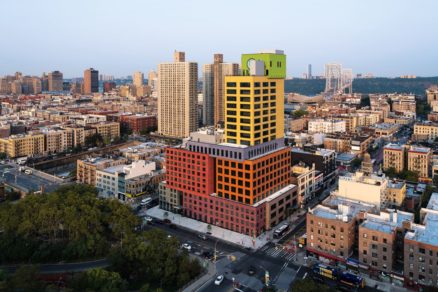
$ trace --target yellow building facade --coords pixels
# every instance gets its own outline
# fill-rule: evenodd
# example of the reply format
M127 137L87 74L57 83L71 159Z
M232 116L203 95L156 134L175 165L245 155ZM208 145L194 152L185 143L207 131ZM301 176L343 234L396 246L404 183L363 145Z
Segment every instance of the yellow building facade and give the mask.
M284 79L272 79L265 76L225 76L225 138L228 143L238 144L250 146L259 144L284 137L284 122L278 122L284 120Z

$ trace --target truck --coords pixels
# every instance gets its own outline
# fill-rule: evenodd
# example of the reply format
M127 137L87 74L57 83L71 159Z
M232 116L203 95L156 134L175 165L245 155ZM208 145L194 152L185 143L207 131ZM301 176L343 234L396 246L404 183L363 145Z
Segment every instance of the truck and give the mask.
M298 246L301 248L305 247L307 243L307 234L305 234L299 238L298 241Z
M337 281L338 279L339 273L337 269L323 264L315 264L312 269L313 274L318 276L322 276L322 277Z

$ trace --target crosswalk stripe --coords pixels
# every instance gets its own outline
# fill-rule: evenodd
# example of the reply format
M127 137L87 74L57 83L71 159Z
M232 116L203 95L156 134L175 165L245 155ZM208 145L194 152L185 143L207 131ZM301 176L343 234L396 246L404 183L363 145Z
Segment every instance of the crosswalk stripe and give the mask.
M271 247L267 246L264 246L261 250L261 251L265 251L269 249Z

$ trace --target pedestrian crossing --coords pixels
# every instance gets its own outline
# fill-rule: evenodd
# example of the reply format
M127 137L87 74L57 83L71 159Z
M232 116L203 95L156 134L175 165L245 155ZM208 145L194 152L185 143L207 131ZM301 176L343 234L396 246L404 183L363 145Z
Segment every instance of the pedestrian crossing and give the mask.
M261 250L262 252L271 257L276 258L282 258L287 261L290 261L295 257L295 253L293 253L284 249L270 246L264 246Z

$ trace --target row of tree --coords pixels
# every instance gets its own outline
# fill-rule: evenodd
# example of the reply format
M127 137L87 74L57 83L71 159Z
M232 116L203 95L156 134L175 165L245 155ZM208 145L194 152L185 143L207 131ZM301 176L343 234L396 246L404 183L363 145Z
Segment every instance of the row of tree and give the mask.
M115 199L111 200L97 198L96 188L84 185L74 185L63 187L52 193L39 195L30 195L20 201L12 203L6 202L0 205L0 264L42 263L83 260L106 257L110 259L111 265L107 270L93 270L77 274L66 285L76 291L123 291L127 289L139 289L143 287L143 291L154 291L159 288L168 291L177 290L199 274L202 269L197 260L191 259L187 253L180 250L178 240L157 229L139 233L137 227L141 224L139 217L135 216L130 208ZM33 277L36 286L45 284L32 275L38 272L26 270L28 279ZM13 276L2 282L5 285L16 285ZM99 289L95 287L107 287L107 289Z

